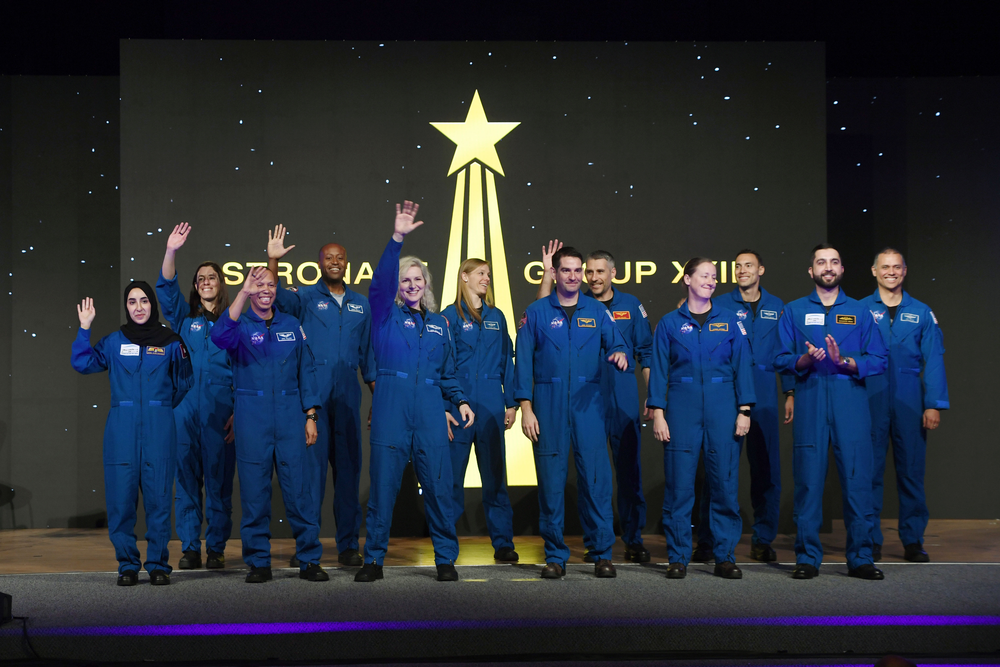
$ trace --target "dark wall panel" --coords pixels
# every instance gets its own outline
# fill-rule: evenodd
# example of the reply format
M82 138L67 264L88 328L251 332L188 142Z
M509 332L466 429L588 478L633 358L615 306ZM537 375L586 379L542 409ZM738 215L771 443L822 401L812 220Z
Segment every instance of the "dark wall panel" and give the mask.
M15 502L20 503L23 497L19 498L12 477L11 409L12 389L11 383L12 285L11 275L12 243L11 178L11 140L12 136L11 119L11 77L0 76L0 301L3 305L0 309L0 528L12 527L15 514Z

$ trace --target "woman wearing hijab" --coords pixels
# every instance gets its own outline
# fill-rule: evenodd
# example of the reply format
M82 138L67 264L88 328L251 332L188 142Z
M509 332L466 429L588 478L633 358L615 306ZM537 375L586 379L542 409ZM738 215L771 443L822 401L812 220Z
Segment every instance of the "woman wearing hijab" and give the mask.
M481 259L469 258L463 262L459 270L458 294L455 303L447 307L442 314L448 321L454 340L457 378L478 419L472 428L457 429L459 413L453 406L447 415L453 477L454 516L456 521L463 514L465 495L464 481L473 441L482 483L482 494L488 528L497 561L516 562L519 558L513 543L513 510L507 493L504 432L512 427L515 420L517 405L513 397L513 348L508 332L506 319L500 310L494 307L489 263Z
M446 400L457 408L466 428L473 425L474 415L455 377L454 354L448 322L437 312L427 269L417 257L400 257L404 237L424 223L415 219L419 206L407 200L402 207L397 203L394 231L374 272L368 295L372 313L372 340L378 368L373 404L370 469L371 482L366 522L367 536L364 548L364 565L355 577L355 582L371 582L383 578L383 562L387 549L393 511L405 466L411 458L422 489L439 581L458 581L454 563L459 551L452 509L452 473L445 418Z
M218 318L230 305L220 266L212 262L204 262L198 266L192 279L189 301L185 301L177 281L175 254L186 242L191 229L189 223L181 222L169 236L156 291L163 306L164 317L182 338L191 356L196 385L174 412L177 434L178 459L175 507L176 527L183 553L179 563L179 569L196 569L202 566L200 539L203 519L207 521L205 536L207 569L225 567L224 549L232 531L232 496L236 460L233 429L233 376L228 354L212 341L210 334Z
M147 528L147 549L145 567L153 585L169 585L168 542L171 536L170 509L177 455L176 437L173 410L192 386L192 366L180 336L160 324L155 292L146 282L131 282L124 291L127 324L90 346L90 328L96 315L92 297L87 297L77 306L80 328L73 344L71 362L74 369L83 374L109 371L111 402L104 437L103 456L109 533L118 561L118 586L136 585L141 562L134 531L140 487L142 492Z

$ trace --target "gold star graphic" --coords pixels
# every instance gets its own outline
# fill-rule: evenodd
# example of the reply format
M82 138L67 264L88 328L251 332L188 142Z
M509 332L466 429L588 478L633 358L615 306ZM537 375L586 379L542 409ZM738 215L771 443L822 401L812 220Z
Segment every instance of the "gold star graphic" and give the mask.
M429 123L441 132L456 144L456 150L448 173L448 177L473 160L477 160L500 175L505 175L494 145L521 123L517 122L488 122L486 115L477 90L476 90L465 122L436 122Z

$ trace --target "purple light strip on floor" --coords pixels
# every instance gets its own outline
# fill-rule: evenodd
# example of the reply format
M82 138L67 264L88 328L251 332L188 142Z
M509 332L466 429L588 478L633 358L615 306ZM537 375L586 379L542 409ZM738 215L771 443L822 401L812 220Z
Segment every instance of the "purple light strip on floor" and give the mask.
M32 634L38 636L191 636L272 635L380 631L493 630L551 627L572 628L619 626L689 627L708 626L861 627L913 626L918 627L965 626L1000 626L1000 616L933 616L929 615L881 616L804 616L770 617L623 619L511 619L344 622L298 622L116 626L70 627L40 627L32 629Z

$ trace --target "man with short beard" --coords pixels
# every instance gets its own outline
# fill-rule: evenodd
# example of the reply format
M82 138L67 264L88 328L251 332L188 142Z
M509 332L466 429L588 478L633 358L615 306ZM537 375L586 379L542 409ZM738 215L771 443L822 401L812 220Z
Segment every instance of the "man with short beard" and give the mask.
M796 560L793 579L812 579L818 575L824 552L818 535L822 521L822 503L828 464L828 448L832 445L842 490L844 520L847 531L846 553L849 577L880 581L885 575L873 565L871 529L873 509L871 493L872 446L871 423L865 378L885 372L888 352L870 311L862 303L846 296L839 287L844 270L838 250L825 243L814 247L809 274L817 285L813 293L788 304L779 323L779 348L774 368L795 374L796 413L793 428L794 513L797 531L795 546Z
M334 486L334 513L339 564L350 566L362 566L362 557L359 551L359 536L361 519L360 484L362 459L360 408L361 392L357 378L359 368L370 391L374 392L376 369L371 340L371 312L368 299L346 286L347 250L339 244L329 243L319 250L320 281L297 290L277 289L277 308L301 321L316 362L321 401L318 426L318 444L310 450L316 458L314 502L321 509L325 493L328 463L332 469ZM276 274L279 259L296 246L284 247L285 227L278 224L268 240L269 269ZM298 567L297 557L293 556L291 566Z

